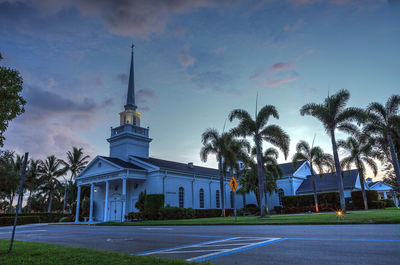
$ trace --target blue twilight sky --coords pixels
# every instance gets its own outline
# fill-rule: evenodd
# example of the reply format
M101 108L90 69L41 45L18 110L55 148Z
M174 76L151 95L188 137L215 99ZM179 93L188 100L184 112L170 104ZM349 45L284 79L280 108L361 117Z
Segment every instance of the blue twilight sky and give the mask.
M20 152L28 151L37 159L52 154L62 157L73 146L83 147L92 157L97 154L108 155L108 144L105 139L110 136L110 127L119 125L119 113L123 108L127 87L131 43L135 42L135 77L137 104L142 112L142 126L149 126L152 139L150 154L155 157L204 165L199 156L201 133L208 127L222 129L229 112L235 108L243 108L254 114L256 93L259 93L259 105L271 104L277 106L281 119L270 121L282 126L291 136L291 157L296 143L302 139L310 141L316 133L316 144L331 152L330 141L321 124L315 118L299 116L299 108L307 102L321 102L328 94L344 88L352 92L349 105L363 107L372 101L384 102L392 94L400 92L400 4L398 0L273 0L259 1L175 0L171 1L151 0L138 1L118 0L63 0L14 1L0 0L0 50L4 58L2 64L19 69L24 79L24 96L28 101L25 113L10 123L6 136L5 148ZM206 165L215 166L214 158L210 158ZM227 128L236 125L227 121ZM346 136L339 133L338 138Z

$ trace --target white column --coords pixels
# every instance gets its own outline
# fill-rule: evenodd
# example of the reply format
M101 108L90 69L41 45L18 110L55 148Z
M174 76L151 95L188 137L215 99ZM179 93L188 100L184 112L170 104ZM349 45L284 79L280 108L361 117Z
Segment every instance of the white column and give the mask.
M387 199L387 192L384 192L384 199Z
M75 222L79 222L79 216L80 200L81 187L79 184L77 187L77 197L76 212Z
M123 183L122 188L122 200L123 198L122 205L122 219L123 223L125 221L126 209L126 184L127 180L128 179L124 178L122 180Z
M90 194L90 209L89 218L89 222L93 222L93 203L94 189L94 185L95 184L91 183Z
M109 186L109 182L108 180L104 183L106 183L105 192L105 198L104 213L104 217L103 221L105 222L108 221L108 200Z

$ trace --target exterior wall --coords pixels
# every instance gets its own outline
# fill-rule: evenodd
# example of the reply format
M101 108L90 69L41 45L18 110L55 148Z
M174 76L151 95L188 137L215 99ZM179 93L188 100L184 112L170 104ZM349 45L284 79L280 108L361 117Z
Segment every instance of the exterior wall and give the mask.
M128 156L131 155L145 158L149 158L149 144L152 139L139 135L137 136L132 133L126 133L123 135L118 135L114 137L109 138L108 140L110 144L110 157L115 157L123 160L128 162Z

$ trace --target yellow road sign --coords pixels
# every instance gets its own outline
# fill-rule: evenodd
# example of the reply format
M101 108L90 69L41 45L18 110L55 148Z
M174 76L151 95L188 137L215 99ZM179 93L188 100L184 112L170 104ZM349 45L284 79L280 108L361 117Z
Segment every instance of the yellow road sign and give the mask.
M234 193L235 191L236 193L236 191L238 184L235 178L234 177L233 175L229 183L229 185Z

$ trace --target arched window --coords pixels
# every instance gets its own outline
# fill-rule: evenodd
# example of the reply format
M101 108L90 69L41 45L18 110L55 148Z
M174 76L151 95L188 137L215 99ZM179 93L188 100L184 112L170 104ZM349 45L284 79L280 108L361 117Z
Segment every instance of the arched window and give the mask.
M182 207L183 209L184 205L184 189L185 188L181 187L179 189L179 207Z
M279 200L279 204L282 205L282 197L284 196L284 192L283 189L279 189L278 192Z
M202 189L201 188L199 193L200 199L200 208L204 208L204 190Z
M220 208L220 194L219 190L216 190L216 208Z

